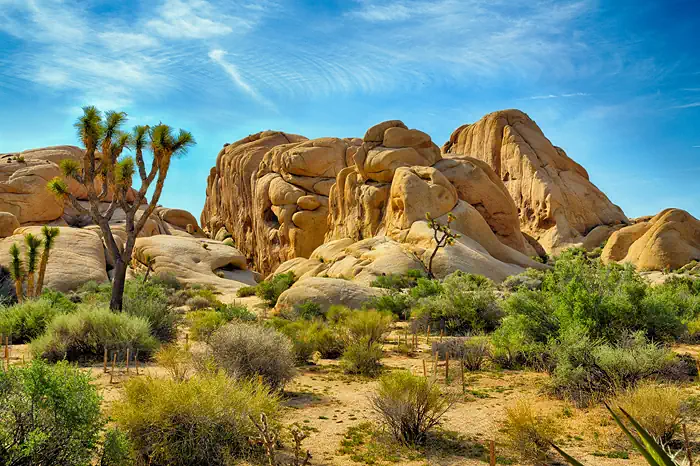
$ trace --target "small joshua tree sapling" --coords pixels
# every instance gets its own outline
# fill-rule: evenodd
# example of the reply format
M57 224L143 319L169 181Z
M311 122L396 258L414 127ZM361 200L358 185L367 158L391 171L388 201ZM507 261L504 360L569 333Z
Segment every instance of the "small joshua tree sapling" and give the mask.
M443 225L436 220L432 218L430 214L426 212L426 219L428 222L428 226L433 230L434 238L436 245L429 259L427 270L429 278L434 279L435 277L432 270L433 261L439 249L448 246L454 245L456 240L462 236L457 233L453 233L450 228L450 224L455 220L455 216L450 212L447 216L447 224Z

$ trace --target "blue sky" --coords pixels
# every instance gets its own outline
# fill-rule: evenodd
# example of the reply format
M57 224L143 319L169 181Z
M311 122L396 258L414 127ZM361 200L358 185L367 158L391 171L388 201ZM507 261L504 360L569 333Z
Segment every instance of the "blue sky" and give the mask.
M57 144L78 144L72 126L84 104L127 111L131 124L164 122L193 131L199 145L172 167L161 202L167 206L186 208L198 216L204 201L206 178L222 145L263 129L277 129L309 136L362 136L367 127L387 119L402 119L407 125L428 132L440 146L454 129L497 109L519 108L535 119L549 138L587 168L593 181L631 216L653 214L666 207L681 207L700 217L700 3L696 0L660 0L643 2L627 0L347 0L343 1L229 0L0 0L0 153Z

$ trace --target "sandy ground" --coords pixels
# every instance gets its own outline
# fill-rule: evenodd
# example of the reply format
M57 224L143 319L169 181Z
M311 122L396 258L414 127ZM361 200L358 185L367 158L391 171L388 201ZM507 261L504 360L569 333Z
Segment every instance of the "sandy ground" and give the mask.
M503 445L503 434L499 432L507 407L521 399L532 401L537 409L554 417L560 434L558 442L571 454L587 465L644 465L643 458L634 454L601 408L581 410L566 402L548 397L544 391L549 376L529 371L497 371L488 369L465 375L464 392L457 367L452 363L450 384L446 386L444 361L435 373L424 336L416 354L408 356L395 352L397 332L384 346L387 356L384 362L387 370L407 369L418 375L423 375L423 358L429 378L434 377L443 389L455 393L459 399L445 417L442 428L459 434L466 453L449 455L429 451L412 462L406 459L392 463L379 462L375 464L438 465L487 465L489 440L495 439L498 464L522 464ZM348 428L376 419L370 407L370 398L377 381L344 374L335 360L320 360L316 364L300 368L298 376L286 387L284 398L285 411L284 418L289 423L295 422L312 429L303 446L312 452L314 465L361 465L338 451ZM128 374L124 365L118 365L113 374L104 371L100 362L84 369L90 371L104 399L105 411L121 396L124 382L131 377L137 377L135 367L130 367ZM10 364L21 364L31 359L28 345L15 345L10 350ZM166 370L152 363L140 364L138 376L168 377ZM700 421L688 425L692 442L700 442ZM629 459L609 458L602 456L623 448L631 452ZM683 388L688 395L700 396L700 385L696 382L687 384ZM683 345L676 348L678 352L700 355L700 346Z

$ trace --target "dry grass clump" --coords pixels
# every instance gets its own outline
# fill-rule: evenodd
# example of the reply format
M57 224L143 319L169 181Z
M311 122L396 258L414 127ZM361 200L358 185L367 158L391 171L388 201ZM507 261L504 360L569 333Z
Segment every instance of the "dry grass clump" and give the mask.
M531 402L520 400L513 405L506 408L506 419L502 431L509 449L520 457L523 462L538 464L545 462L549 451L558 431L558 424L553 416L544 416L536 413Z
M231 376L237 379L256 379L261 376L265 383L274 389L281 390L295 375L294 363L295 359L291 341L287 336L272 328L259 325L240 322L236 322L225 326L216 331L210 339L211 355L215 364Z

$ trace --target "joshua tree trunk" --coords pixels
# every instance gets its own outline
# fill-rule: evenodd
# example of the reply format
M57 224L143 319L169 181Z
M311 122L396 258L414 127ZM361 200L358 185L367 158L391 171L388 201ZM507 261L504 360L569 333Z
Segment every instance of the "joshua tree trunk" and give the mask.
M43 287L48 260L49 252L45 246L40 263L37 280L35 291L35 296L40 296L43 290Z
M115 262L114 275L112 282L112 291L110 303L110 309L114 311L121 311L123 308L123 296L125 284L127 265L125 261L123 261L121 257L118 257Z
M27 297L31 298L32 297L34 296L34 274L32 273L28 273L27 276Z
M15 280L15 286L16 296L19 303L21 303L24 301L23 292L23 285L22 280Z

